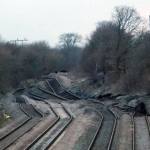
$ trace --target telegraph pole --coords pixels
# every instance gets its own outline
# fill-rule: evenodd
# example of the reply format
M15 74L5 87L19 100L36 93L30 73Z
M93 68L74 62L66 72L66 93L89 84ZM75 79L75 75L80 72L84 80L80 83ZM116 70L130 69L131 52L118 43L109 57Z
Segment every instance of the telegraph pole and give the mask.
M17 43L21 42L22 48L24 44L24 42L27 42L28 40L24 38L25 39L18 39L18 38L15 40L11 40L8 42L13 43L16 45L17 45Z

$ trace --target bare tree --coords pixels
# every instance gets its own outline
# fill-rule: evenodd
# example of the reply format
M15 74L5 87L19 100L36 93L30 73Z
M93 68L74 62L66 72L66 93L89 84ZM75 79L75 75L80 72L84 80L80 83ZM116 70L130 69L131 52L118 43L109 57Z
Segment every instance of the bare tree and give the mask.
M116 69L119 75L123 69L124 72L126 72L125 61L123 67L121 67L122 60L126 61L125 60L125 57L128 52L129 48L124 48L124 43L128 42L127 43L129 47L131 44L129 43L131 38L131 35L133 35L140 25L142 21L141 18L135 9L131 7L125 6L119 6L121 7L116 7L113 13L113 18L114 22L117 26L117 37L116 54ZM127 40L126 41L126 42L123 41Z
M75 47L81 40L81 36L75 33L67 33L60 35L60 37L59 42L62 47L65 48Z
M128 33L132 33L136 30L137 30L140 25L142 21L141 17L139 15L136 10L137 9L135 9L131 7L125 6L121 6L119 7L115 7L115 9L113 13L113 19L116 24L117 24L118 28L118 30L122 31L123 30Z
M117 28L116 24L110 21L102 21L104 22L99 22L97 27L96 29L91 36L83 52L82 65L84 70L88 73L95 78L99 78L102 74L103 76L103 84L106 76L114 70L115 66L114 67L115 52L117 37L117 31L116 33Z

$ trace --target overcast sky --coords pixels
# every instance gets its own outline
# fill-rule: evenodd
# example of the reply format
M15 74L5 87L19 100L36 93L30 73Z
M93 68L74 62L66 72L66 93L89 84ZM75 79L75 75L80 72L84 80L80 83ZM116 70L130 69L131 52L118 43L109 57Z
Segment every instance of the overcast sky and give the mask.
M115 6L122 5L126 5L135 7L142 17L143 16L147 20L150 13L150 0L0 0L0 33L2 37L6 40L13 40L17 38L26 38L30 41L44 40L48 41L50 45L54 46L58 42L58 38L60 34L68 32L75 32L80 34L84 37L88 36L95 28L97 22L104 20L108 20L111 19L111 14Z

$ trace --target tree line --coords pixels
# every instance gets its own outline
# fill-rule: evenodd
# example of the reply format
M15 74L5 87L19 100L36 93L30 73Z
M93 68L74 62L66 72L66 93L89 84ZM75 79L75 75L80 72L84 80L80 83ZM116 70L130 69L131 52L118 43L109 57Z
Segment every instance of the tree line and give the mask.
M29 44L22 46L13 44L0 40L0 92L3 93L7 92L9 89L17 87L21 81L23 81L27 79L38 78L45 74L52 72L77 70L82 72L96 81L101 81L102 85L110 86L113 85L118 90L125 92L139 91L143 91L150 92L150 75L150 32L146 28L144 24L143 19L134 8L126 6L120 6L114 8L112 15L112 19L108 21L103 21L98 23L95 32L94 30L83 48L79 44L81 41L81 36L75 33L66 33L61 35L59 39L59 44L54 48L50 47L45 41L37 42Z
M150 90L150 75L149 77L150 71L150 32L146 28L143 20L135 9L131 7L123 6L115 7L115 8L112 14L112 20L108 21L103 21L98 24L96 30L93 32L84 49L82 57L82 67L86 73L98 80L103 80L103 84L110 86L111 85L116 85L117 90L120 90L124 92L144 91L149 92Z
M70 33L66 33L68 34L62 34L60 37L59 46L52 48L44 41L37 42L29 44L24 45L24 46L16 44L9 43L2 40L0 42L0 93L4 93L14 88L18 87L18 86L22 80L23 81L27 79L39 78L43 75L48 74L52 72L63 71L67 71L76 68L78 64L80 56L81 56L81 49L78 45L77 43L78 43L80 39L78 34Z

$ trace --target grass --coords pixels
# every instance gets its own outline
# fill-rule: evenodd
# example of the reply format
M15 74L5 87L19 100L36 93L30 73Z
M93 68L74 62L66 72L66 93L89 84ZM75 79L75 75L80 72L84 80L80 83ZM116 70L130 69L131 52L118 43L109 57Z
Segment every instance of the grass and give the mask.
M6 117L7 115L6 114L0 117L0 129L11 118L9 117L8 118ZM8 116L9 116L9 115Z

